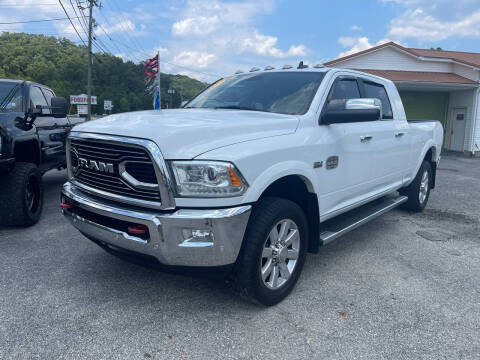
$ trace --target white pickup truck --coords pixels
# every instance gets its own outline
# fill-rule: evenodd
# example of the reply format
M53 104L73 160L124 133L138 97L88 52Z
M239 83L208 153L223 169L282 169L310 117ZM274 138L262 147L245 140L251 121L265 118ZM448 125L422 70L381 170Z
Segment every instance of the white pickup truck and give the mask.
M323 67L294 69L288 66L278 70L268 67L262 71L255 69L217 81L180 109L118 114L76 126L67 140L68 180L62 188L61 205L64 214L80 232L106 250L121 257L170 269L198 272L209 270L224 273L234 290L257 303L273 306L288 295L300 276L307 252L318 252L321 246L398 205L414 211L423 211L433 187L442 144L443 130L438 121L408 122L397 90L391 81L357 71Z

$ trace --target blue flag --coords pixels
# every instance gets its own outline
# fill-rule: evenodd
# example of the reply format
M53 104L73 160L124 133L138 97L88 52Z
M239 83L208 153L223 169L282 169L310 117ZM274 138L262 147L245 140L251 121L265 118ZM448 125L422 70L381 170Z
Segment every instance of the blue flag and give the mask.
M157 90L155 92L154 101L153 106L155 110L160 110L160 95L158 87Z

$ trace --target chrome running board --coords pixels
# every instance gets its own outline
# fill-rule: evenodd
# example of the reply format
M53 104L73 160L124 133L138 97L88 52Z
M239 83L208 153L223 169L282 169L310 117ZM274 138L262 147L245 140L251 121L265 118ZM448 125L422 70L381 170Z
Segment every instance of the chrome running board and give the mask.
M331 219L320 224L321 229L320 240L322 246L329 243L341 236L372 220L404 203L409 199L405 196L399 196L397 197L384 197L367 204Z

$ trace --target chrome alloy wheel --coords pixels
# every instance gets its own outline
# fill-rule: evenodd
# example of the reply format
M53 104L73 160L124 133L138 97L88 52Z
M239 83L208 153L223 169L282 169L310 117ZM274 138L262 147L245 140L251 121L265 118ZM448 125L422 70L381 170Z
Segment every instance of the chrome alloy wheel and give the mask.
M301 243L299 231L295 222L289 219L283 219L278 222L270 231L263 248L261 260L261 275L263 282L269 289L274 290L278 289L286 283L295 269L299 255Z
M427 170L425 170L422 176L420 184L419 195L419 200L420 204L423 204L427 197L429 188L429 175Z

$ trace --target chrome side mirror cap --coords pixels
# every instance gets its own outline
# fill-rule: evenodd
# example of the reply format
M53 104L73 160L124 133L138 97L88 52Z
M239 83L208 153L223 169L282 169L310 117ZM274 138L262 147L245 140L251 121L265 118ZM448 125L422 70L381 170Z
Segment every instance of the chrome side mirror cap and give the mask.
M382 107L381 100L374 98L360 98L356 99L348 99L345 104L345 110L358 110L362 109L367 110L371 110L375 109L379 111L380 113L379 119L382 119L383 116L382 111Z

